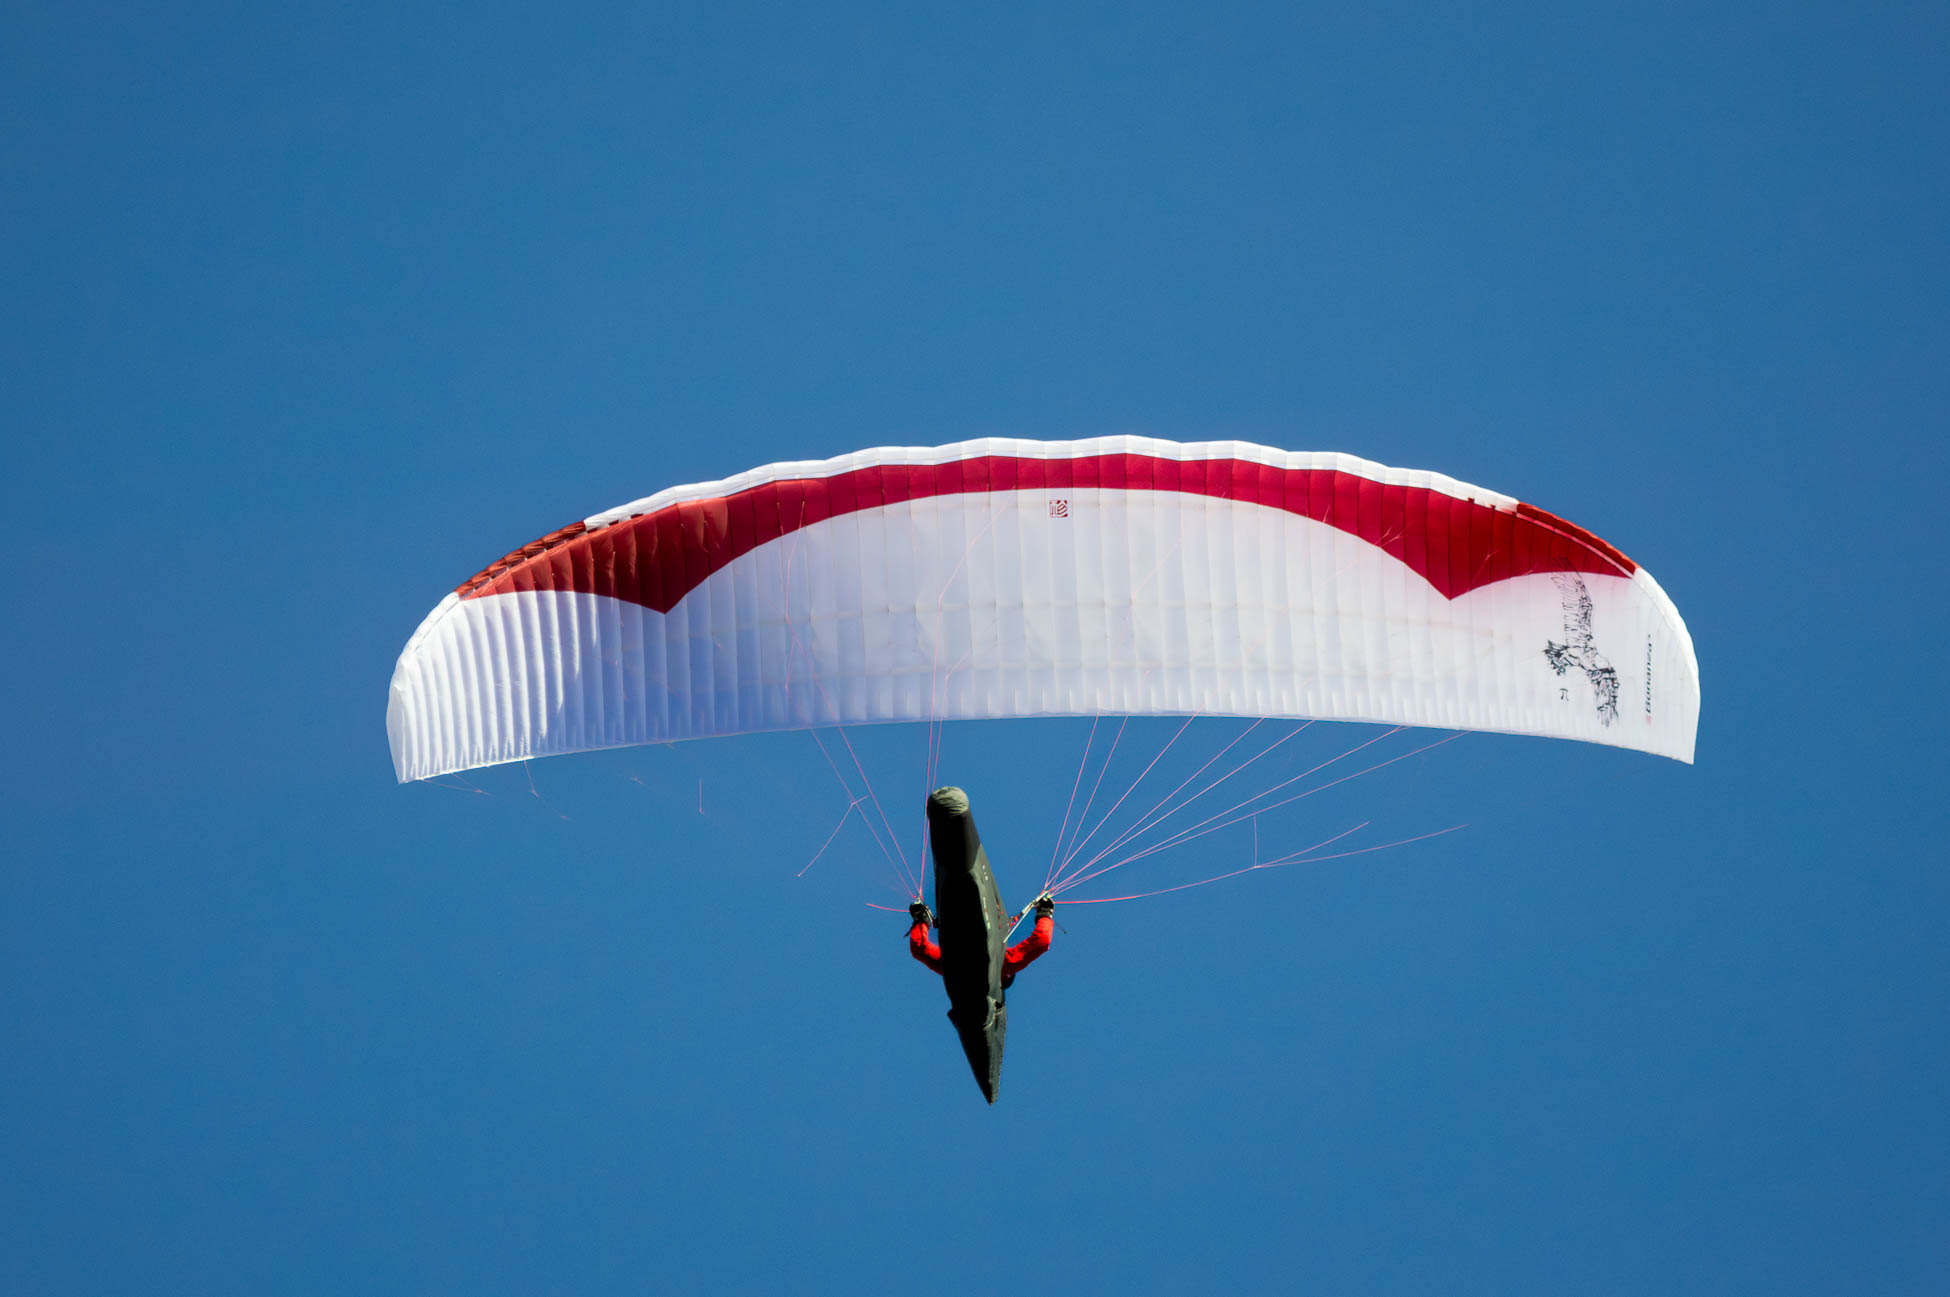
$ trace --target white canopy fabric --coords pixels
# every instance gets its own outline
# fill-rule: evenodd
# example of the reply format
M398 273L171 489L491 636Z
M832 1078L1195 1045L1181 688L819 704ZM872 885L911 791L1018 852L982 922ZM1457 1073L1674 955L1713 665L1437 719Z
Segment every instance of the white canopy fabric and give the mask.
M880 448L821 462L773 464L721 482L675 487L561 530L501 559L442 600L409 640L392 676L387 733L402 782L523 758L651 742L842 724L1093 714L1214 714L1368 721L1573 738L1692 760L1700 695L1692 640L1672 603L1648 574L1604 541L1540 509L1433 473L1393 469L1342 454L1294 453L1238 442L1181 444L1132 436L1066 442L988 439L935 448Z

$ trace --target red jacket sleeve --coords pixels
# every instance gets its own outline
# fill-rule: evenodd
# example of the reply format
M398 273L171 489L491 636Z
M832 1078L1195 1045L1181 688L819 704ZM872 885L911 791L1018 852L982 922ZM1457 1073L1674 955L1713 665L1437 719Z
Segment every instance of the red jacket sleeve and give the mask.
M1007 986L1021 970L1037 959L1051 947L1054 925L1052 916L1038 916L1031 935L1006 951L1004 957L1003 986Z
M930 939L927 925L916 922L907 936L911 955L930 969L938 973L941 971L940 960L940 947Z

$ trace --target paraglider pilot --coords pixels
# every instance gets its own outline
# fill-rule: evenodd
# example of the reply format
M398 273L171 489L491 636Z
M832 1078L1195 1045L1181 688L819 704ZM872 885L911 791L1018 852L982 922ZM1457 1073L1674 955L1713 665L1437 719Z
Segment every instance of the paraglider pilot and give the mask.
M941 975L950 1003L948 1014L984 1096L993 1104L998 1090L1006 1027L1005 990L1024 967L1046 952L1052 941L1054 900L1046 893L1035 902L1037 918L1031 935L1013 947L1003 946L1011 923L1001 904L994 876L976 830L967 796L960 788L944 787L929 795L927 809L938 918L918 899L910 909L909 949L915 958ZM939 945L929 938L930 925L939 927Z

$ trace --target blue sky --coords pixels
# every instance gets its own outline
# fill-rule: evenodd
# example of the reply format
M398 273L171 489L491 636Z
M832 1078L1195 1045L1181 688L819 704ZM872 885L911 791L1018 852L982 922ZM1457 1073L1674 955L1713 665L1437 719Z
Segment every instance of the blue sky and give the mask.
M893 1287L1416 1293L1937 1293L1950 1275L1941 662L1950 25L1934 5L1340 7L954 6L352 6L12 4L0 16L0 361L16 582L1 641L13 738L0 762L0 1277L9 1293L853 1292ZM403 640L441 593L513 544L666 485L875 444L1124 433L1345 451L1472 480L1574 518L1651 568L1690 622L1704 677L1699 763L1480 734L1354 783L1288 823L1298 846L1364 817L1407 835L1467 819L1470 830L1414 847L1122 905L1066 908L1054 951L1017 985L1001 1104L980 1103L929 977L906 958L884 865L856 832L795 878L846 803L804 735L566 758L479 775L481 794L393 784L382 728L386 681ZM1041 874L1088 723L950 729L942 772L970 789L1005 888ZM898 729L855 736L896 816L919 810L921 737ZM1161 885L1220 871L1243 849L1231 840L1146 865Z

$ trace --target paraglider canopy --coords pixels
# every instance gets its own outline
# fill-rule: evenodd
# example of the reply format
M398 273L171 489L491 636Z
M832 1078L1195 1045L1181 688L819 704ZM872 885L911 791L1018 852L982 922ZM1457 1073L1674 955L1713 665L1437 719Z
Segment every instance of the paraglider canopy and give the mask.
M1070 443L991 439L940 447L867 450L828 461L769 465L724 481L673 488L559 529L490 564L440 602L408 642L393 676L387 724L397 775L405 781L528 757L677 739L843 724L1113 713L1301 717L1512 732L1585 740L1692 760L1698 708L1697 666L1687 629L1656 581L1612 545L1540 508L1433 473L1388 468L1347 455L1288 452L1239 442L1189 444L1117 436Z

